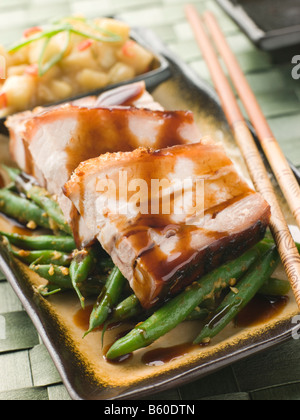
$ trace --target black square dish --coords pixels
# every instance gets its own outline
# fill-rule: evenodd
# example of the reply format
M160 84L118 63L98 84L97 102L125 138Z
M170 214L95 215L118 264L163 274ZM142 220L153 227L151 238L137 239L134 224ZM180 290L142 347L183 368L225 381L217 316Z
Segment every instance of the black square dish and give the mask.
M272 51L300 44L300 0L216 0L229 15L242 29L259 48L268 51Z

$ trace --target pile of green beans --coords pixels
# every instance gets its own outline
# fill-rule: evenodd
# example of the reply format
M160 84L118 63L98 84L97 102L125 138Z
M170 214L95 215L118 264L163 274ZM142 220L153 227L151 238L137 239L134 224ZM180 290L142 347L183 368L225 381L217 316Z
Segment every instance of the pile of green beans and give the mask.
M45 189L38 186L35 181L17 169L8 167L3 165L3 169L7 172L11 182L8 187L0 189L0 212L24 225L31 230L33 234L23 235L0 231L0 235L6 238L8 247L13 257L28 265L31 270L46 280L48 284L40 289L42 295L47 296L73 289L78 295L82 308L85 308L85 299L91 295L97 295L101 293L106 282L106 272L113 268L112 260L106 256L98 255L98 250L96 246L85 249L78 250L69 225L65 221L64 216L57 202ZM47 229L47 233L39 234L34 232L40 228Z
M89 328L84 337L99 327L103 327L103 337L108 325L123 322L135 322L136 326L124 337L115 342L106 354L107 359L113 360L148 346L183 322L199 320L204 326L195 339L194 344L206 344L223 330L257 294L276 296L283 296L289 294L290 288L289 282L271 278L280 261L277 249L272 239L267 238L246 252L240 257L220 267L196 281L176 296L168 298L150 310L145 310L130 289L127 281L119 270L98 244L86 249L77 249L69 227L56 201L45 189L41 188L18 170L5 167L11 181L9 187L0 190L0 212L24 224L30 229L42 228L49 230L45 234L21 235L0 231L0 235L6 238L11 255L28 265L30 269L49 282L40 289L41 296L47 297L57 293L71 290L75 292L84 310L86 297L95 296L95 303L90 317Z
M62 231L69 235L72 235L72 231L69 225L64 219L64 217L58 204L45 189L38 186L33 179L28 177L20 171L8 167L4 167L8 174L10 178L12 183L15 183L17 190L22 193L26 195L26 197L44 211L45 214L49 217L53 228L56 224L57 229Z
M174 298L170 300L145 321L139 324L128 334L116 342L109 350L106 356L109 359L116 359L137 350L148 346L186 320L196 308L200 306L208 299L219 294L223 291L232 287L239 287L239 282L235 283L247 274L248 270L254 270L250 267L259 259L266 258L270 251L269 245L260 244L246 253L241 257L215 270L211 273L203 277ZM263 284L267 277L262 280L255 270L256 276L253 276L256 282L259 280L259 284ZM274 271L277 263L273 260L272 269ZM272 273L267 272L269 278Z

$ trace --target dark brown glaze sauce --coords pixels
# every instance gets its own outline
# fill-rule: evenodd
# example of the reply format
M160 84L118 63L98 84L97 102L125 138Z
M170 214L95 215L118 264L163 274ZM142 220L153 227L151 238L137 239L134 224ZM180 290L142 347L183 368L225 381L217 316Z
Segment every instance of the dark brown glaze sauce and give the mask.
M151 366L161 366L167 363L169 363L188 354L196 348L200 348L200 346L188 343L186 344L182 344L170 347L160 348L147 352L143 355L141 360L144 365Z
M90 316L92 312L94 305L90 305L83 309L79 309L74 316L73 319L74 324L84 332L88 331L89 325ZM105 359L108 363L114 364L118 364L123 363L127 361L132 358L133 354L128 354L121 357L117 359L112 361L108 360L105 356L112 345L118 340L128 334L131 330L126 330L116 335L116 336L113 342L103 348L103 355ZM108 331L120 326L120 323L116 324L108 325L107 331ZM103 330L101 326L94 330L95 333Z
M282 312L289 302L289 298L287 296L277 297L270 297L261 295L257 295L241 312L237 317L235 321L235 326L243 328L257 326L266 323L282 313Z
M84 309L80 308L76 313L73 318L73 321L76 326L81 329L85 332L89 330L89 325L90 317L94 307L94 304L85 307ZM119 326L121 324L119 323L115 323L110 325L109 325L106 330L109 331ZM95 332L100 331L102 331L103 327L102 325L94 330Z
M0 174L0 188L4 188L5 186L5 181L1 173Z
M107 363L114 365L118 365L124 363L125 363L131 359L132 359L133 355L134 354L130 353L120 357L113 360L111 360L107 359L104 355L104 357ZM109 348L107 348L105 355L108 352Z
M24 145L25 160L26 164L25 163L26 172L29 174L34 176L35 175L34 164L31 152L30 151L27 143L25 139L22 139L22 141Z
M113 365L116 365L124 363L128 361L133 358L133 353L130 353L122 356L113 360L110 360L106 358L106 354L107 354L109 350L115 342L124 337L132 330L128 329L130 330L126 330L118 334L115 338L113 342L103 348L103 356L106 362Z
M88 331L89 329L89 322L91 314L93 310L93 305L89 305L82 309L82 308L77 311L73 318L73 321L75 325L84 331Z
M106 153L123 152L131 151L141 146L141 141L132 131L130 127L130 122L132 118L143 120L150 119L158 124L159 130L156 139L155 144L151 145L154 149L158 149L186 143L186 140L179 134L179 129L184 123L191 124L194 122L193 114L189 112L177 111L172 112L158 111L152 111L145 109L129 108L102 108L88 109L82 108L76 113L76 107L68 111L78 114L78 127L73 135L73 139L68 146L66 152L68 158L67 167L70 174L76 169L81 162Z

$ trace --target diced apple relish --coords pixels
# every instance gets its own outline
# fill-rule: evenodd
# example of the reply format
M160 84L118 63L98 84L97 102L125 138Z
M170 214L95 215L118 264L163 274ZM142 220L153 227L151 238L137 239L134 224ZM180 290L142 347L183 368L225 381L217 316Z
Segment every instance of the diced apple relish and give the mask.
M0 81L0 117L2 117L39 106L57 102L81 94L100 89L109 85L129 80L148 71L154 59L153 54L130 38L130 28L127 24L113 19L101 18L90 21L83 18L72 17L74 18L66 18L46 27L34 27L25 31L22 40L9 49L0 46L0 54L6 59L6 79Z

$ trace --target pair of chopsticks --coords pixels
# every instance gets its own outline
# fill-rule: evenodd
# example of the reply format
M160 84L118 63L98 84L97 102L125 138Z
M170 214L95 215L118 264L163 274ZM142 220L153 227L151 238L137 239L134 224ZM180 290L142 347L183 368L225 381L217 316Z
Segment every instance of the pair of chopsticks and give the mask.
M297 181L271 130L239 64L228 44L217 21L212 12L206 12L201 18L194 5L186 5L186 15L194 32L195 36L211 74L212 79L221 101L222 106L237 143L246 163L255 188L262 194L266 201L270 204L272 213L270 227L294 294L297 303L300 310L300 256L281 208L266 168L251 132L239 106L234 93L220 63L216 50L225 63L232 81L255 129L265 155L272 169L280 187L300 228L300 189Z

